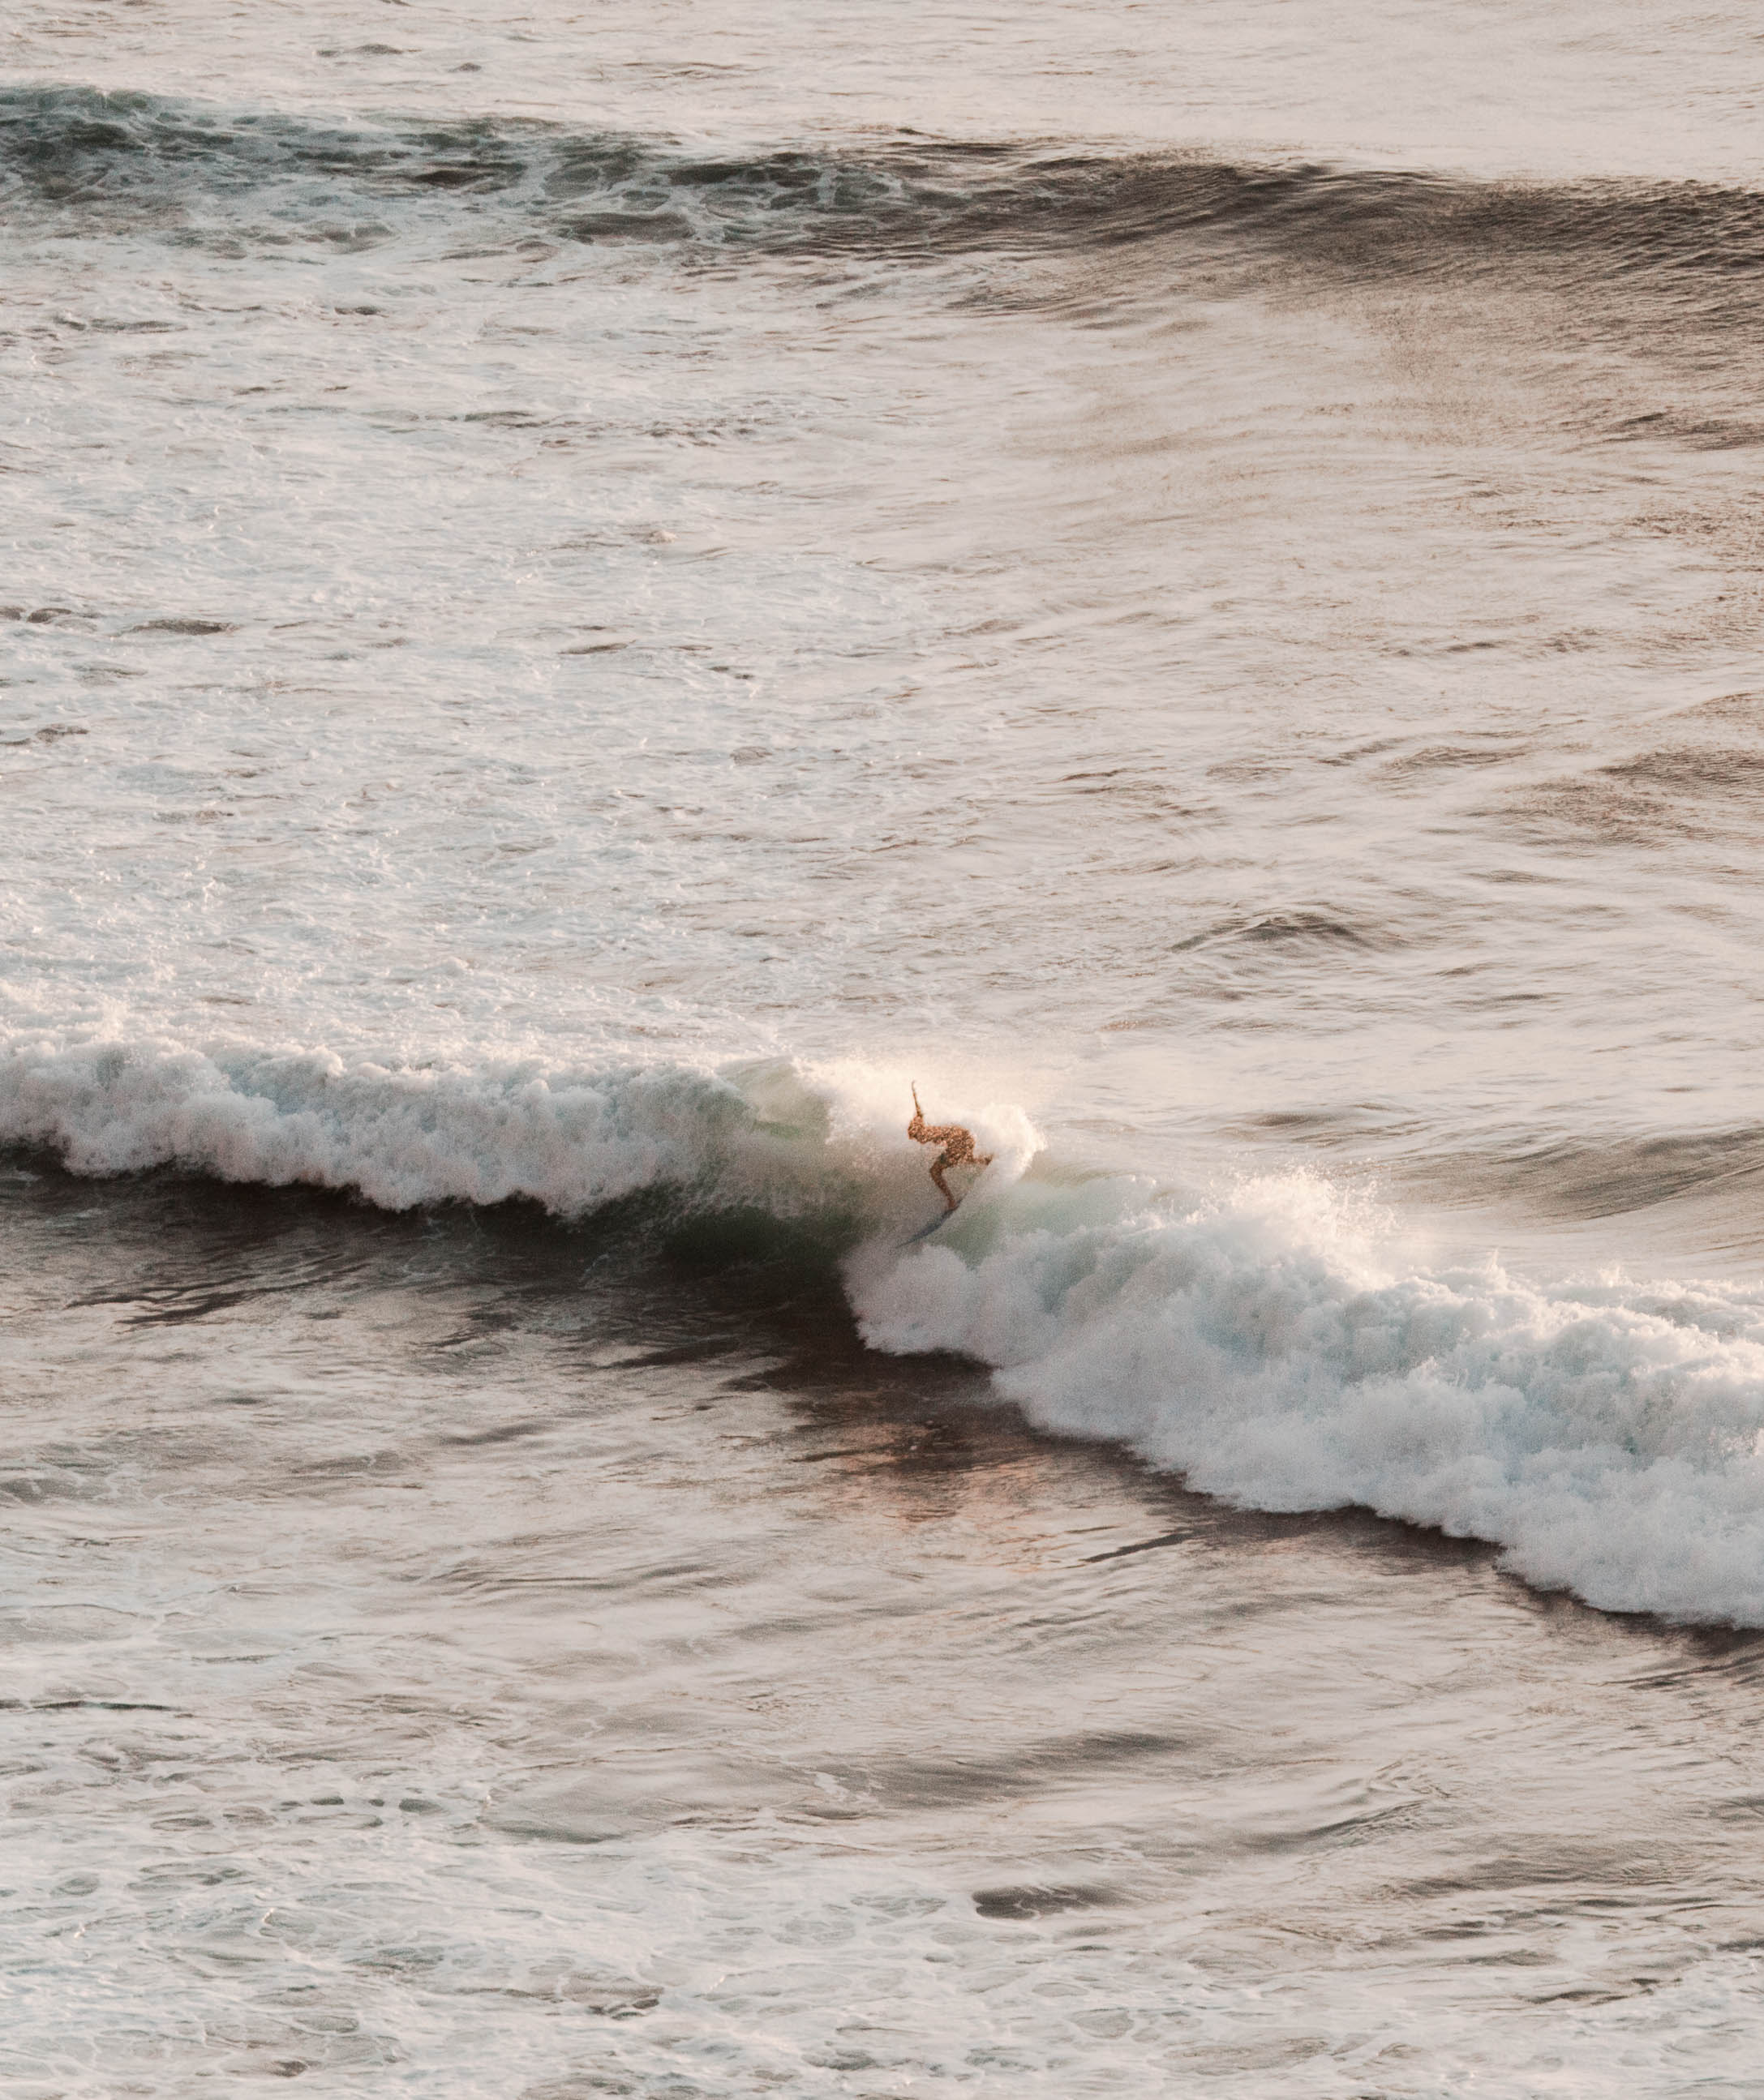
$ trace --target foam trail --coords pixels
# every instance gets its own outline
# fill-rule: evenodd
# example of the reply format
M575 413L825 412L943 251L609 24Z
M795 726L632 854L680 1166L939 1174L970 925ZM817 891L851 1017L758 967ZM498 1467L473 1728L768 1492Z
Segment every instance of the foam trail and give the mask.
M1499 1543L1514 1573L1609 1609L1764 1625L1764 1291L1727 1285L1533 1284L1489 1264L1431 1273L1401 1261L1391 1230L1320 1182L1304 1177L1261 1182L1176 1216L1153 1206L1144 1187L1114 1183L1077 1193L1090 1213L992 1231L987 1246L931 1246L900 1257L871 1244L849 1261L849 1284L866 1342L888 1352L957 1350L996 1366L999 1389L1045 1429L1119 1441L1199 1489L1242 1505L1283 1511L1364 1504L1383 1515Z

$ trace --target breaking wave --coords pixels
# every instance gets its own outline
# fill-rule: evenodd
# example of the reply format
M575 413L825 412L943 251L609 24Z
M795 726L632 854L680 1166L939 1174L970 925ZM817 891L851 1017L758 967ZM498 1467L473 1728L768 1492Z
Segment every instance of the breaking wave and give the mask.
M954 1351L993 1366L998 1391L1045 1430L1116 1441L1200 1489L1249 1507L1296 1511L1350 1506L1500 1544L1514 1573L1610 1609L1764 1625L1764 1290L1749 1285L1527 1281L1498 1264L1435 1268L1415 1259L1396 1220L1315 1177L1284 1176L1186 1198L1121 1176L1085 1176L1045 1155L1020 1110L957 1105L1000 1158L934 1242L903 1243L935 1205L897 1112L902 1083L892 1073L801 1070L783 1060L706 1072L679 1066L399 1071L310 1051L16 1042L0 1067L0 1142L51 1149L77 1172L112 1175L166 1165L237 1181L349 1188L383 1207L528 1198L567 1217L659 1190L679 1206L818 1220L845 1255L847 1290L865 1343L890 1354Z
M1118 1181L1085 1193L1090 1217L1024 1216L966 1250L937 1243L895 1257L869 1247L850 1262L850 1289L865 1341L884 1351L957 1350L995 1366L997 1386L1043 1429L1118 1441L1200 1489L1247 1507L1297 1512L1357 1503L1385 1515L1499 1543L1514 1573L1610 1609L1764 1625L1764 1290L1746 1285L1526 1281L1491 1259L1475 1267L1429 1268L1407 1255L1399 1224L1316 1179L1262 1180L1177 1211Z

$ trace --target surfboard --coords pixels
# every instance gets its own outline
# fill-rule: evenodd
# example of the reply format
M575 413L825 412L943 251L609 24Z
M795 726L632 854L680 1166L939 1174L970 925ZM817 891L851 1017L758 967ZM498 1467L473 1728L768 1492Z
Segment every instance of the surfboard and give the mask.
M911 1235L904 1244L913 1244L926 1239L938 1230L956 1215L955 1211L948 1211Z

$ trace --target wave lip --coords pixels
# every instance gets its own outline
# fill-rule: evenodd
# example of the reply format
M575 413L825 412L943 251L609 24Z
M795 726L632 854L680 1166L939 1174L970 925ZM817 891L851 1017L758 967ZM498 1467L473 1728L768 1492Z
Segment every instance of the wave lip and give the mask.
M785 1058L759 1058L710 1068L665 1062L559 1066L531 1061L412 1068L347 1061L333 1052L225 1042L198 1048L165 1038L35 1037L20 1030L0 1037L0 1145L45 1149L76 1173L105 1177L164 1168L269 1187L300 1184L352 1192L384 1210L527 1200L567 1220L651 1194L674 1219L742 1213L812 1230L829 1260L869 1230L905 1231L935 1212L936 1202L919 1148L905 1140L907 1083L892 1072L857 1065L802 1069ZM995 1186L1020 1173L1040 1142L1025 1114L1010 1105L957 1103L997 1161L987 1178Z
M969 1260L950 1246L930 1246L896 1259L871 1246L848 1262L851 1290L866 1342L890 1352L956 1350L994 1365L998 1388L1041 1428L1121 1442L1197 1488L1244 1507L1288 1511L1363 1505L1382 1515L1497 1543L1511 1572L1610 1610L1764 1626L1764 1291L1736 1286L1533 1285L1497 1264L1431 1273L1395 1259L1390 1232L1320 1182L1301 1178L1257 1183L1178 1217L1145 1207L1143 1191L1122 1190L1116 1217L1006 1234Z

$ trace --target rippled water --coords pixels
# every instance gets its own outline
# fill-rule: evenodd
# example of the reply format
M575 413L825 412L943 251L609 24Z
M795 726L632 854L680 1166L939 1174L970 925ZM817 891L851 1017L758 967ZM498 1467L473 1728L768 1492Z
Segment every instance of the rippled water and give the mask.
M13 527L0 595L0 1136L7 1152L7 1780L18 1824L0 2077L20 2093L178 2093L251 2073L479 2094L1185 2091L1405 2094L1747 2091L1756 1635L1764 1621L1764 1286L1758 1281L1759 349L1758 37L1745 13L1306 5L1298 8L747 11L28 7L0 45L0 474ZM997 1157L944 1230L905 1125L910 1081Z

